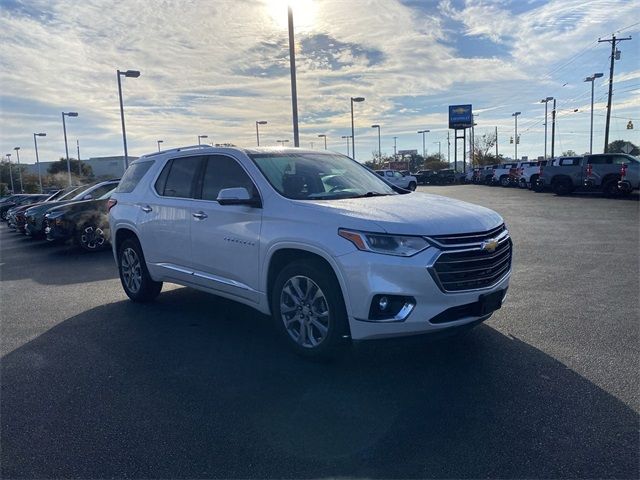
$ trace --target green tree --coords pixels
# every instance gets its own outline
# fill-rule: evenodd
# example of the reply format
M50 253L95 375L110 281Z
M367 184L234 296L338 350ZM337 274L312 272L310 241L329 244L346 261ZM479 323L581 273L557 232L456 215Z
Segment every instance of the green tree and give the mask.
M57 162L53 162L47 169L48 173L53 175L59 173L67 173L67 163L65 158L61 158ZM93 172L91 166L84 162L80 162L81 172L81 177L93 177ZM70 169L72 174L77 174L79 170L78 169L78 160L71 158L69 159Z
M497 163L500 161L492 152L496 144L496 133L489 133L478 136L474 139L474 153L473 157L475 165L473 166L478 166L489 165Z
M607 149L608 153L627 153L622 150L624 145L628 143L632 146L632 150L629 154L633 156L640 156L640 148L631 142L623 140L617 140L610 143L609 144Z
M570 149L563 152L562 152L561 156L577 156L577 153L573 150Z

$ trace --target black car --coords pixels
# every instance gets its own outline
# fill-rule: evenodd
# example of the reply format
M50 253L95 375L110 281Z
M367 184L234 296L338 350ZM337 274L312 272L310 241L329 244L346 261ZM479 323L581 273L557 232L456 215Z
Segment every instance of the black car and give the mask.
M42 201L34 203L29 203L14 207L8 211L8 227L19 233L24 233L26 220L25 217L25 211L29 208L45 203L49 203L56 202L63 198L66 195L76 190L81 187L68 187L68 188L55 191L55 190L45 195L46 198Z
M425 185L428 183L432 173L432 170L421 170L412 175L414 175L416 179L416 180L419 185Z
M7 214L8 210L20 205L24 205L38 202L47 197L49 195L29 194L16 194L18 195L13 195L5 199L0 205L0 217L2 221L7 221Z
M48 210L44 218L45 234L48 241L63 241L74 240L84 251L96 251L109 246L109 230L107 201L115 188L97 199L91 200L84 200L68 203L54 207Z
M443 169L434 172L430 179L429 183L434 184L442 185L451 184L455 183L455 171L452 169Z

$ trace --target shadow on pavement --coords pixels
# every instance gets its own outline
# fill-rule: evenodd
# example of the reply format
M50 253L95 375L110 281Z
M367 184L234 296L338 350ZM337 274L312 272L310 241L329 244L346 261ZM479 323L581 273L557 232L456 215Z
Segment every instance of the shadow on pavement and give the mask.
M185 288L164 292L154 304L140 305L123 301L92 309L66 321L1 359L2 477L133 477L196 478L336 477L417 478L432 477L638 477L638 415L626 405L536 348L484 325L460 337L434 342L378 342L356 349L339 361L326 364L309 363L288 353L277 340L268 319L249 308Z

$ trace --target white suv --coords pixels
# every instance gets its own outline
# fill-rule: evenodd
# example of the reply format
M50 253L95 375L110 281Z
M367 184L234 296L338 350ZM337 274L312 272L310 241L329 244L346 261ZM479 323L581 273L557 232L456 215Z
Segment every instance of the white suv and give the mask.
M375 172L380 176L386 179L388 182L401 188L413 191L417 188L417 180L415 176L410 175L406 175L396 170L376 170Z
M277 330L296 351L307 356L333 355L348 339L359 340L434 332L482 322L501 306L511 273L512 243L502 218L492 210L444 197L403 190L385 183L373 172L345 156L333 153L295 149L248 149L195 146L142 156L129 167L109 203L112 244L125 293L134 301L150 301L160 293L164 281L190 286L247 304L273 317Z

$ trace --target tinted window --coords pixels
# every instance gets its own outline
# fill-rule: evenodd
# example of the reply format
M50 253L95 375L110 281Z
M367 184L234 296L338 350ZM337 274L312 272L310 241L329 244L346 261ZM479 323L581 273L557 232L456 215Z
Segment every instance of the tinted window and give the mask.
M627 157L620 155L616 155L618 156L613 157L613 163L616 164L626 164L630 163L630 159Z
M171 197L187 198L191 198L193 189L194 180L202 162L203 157L198 156L173 159L167 163L160 177L156 183L156 189L160 195ZM166 175L166 181L161 182L163 175Z
M106 184L96 188L96 189L91 192L92 198L97 198L101 197L108 192L109 192L114 189L115 184L113 183L109 183L111 184Z
M252 181L240 165L232 158L220 155L216 155L208 158L202 185L202 193L201 198L205 200L216 200L218 196L219 191L226 188L244 187L248 191L250 195L254 195L254 186Z
M143 162L135 162L130 165L123 176L115 192L126 193L132 192L139 182L149 169L153 163L153 161L147 161Z

